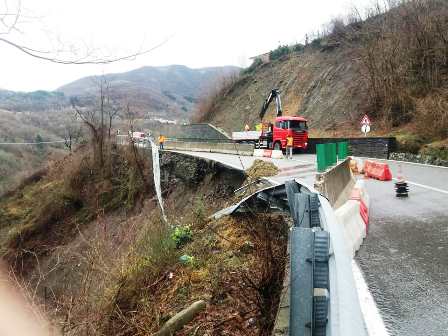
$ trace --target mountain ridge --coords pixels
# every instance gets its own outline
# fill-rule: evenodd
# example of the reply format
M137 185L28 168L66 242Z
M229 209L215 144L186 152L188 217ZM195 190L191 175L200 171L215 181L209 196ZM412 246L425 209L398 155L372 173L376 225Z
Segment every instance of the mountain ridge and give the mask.
M70 106L69 97L74 96L91 98L97 96L99 91L99 78L103 78L110 86L115 100L122 105L132 102L132 107L139 116L154 117L162 117L168 119L188 120L196 102L207 88L221 78L239 72L240 68L233 66L206 67L194 69L181 64L162 66L145 66L125 72L106 74L102 76L91 76L83 77L61 86L53 91L38 90L30 92L22 92L0 89L0 108L17 112L23 112L27 111L36 112L59 110Z

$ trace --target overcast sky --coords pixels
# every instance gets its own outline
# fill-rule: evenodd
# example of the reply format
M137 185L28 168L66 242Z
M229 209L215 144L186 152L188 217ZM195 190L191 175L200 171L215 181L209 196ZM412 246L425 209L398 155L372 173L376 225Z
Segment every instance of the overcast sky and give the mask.
M22 0L22 18L18 26L21 31L4 36L36 49L52 51L74 49L81 55L87 50L96 49L95 54L121 56L156 45L168 39L164 45L152 52L134 60L105 65L58 65L35 59L0 42L0 88L12 90L30 91L39 89L52 90L69 82L88 75L126 71L147 65L183 64L194 68L226 65L249 66L248 57L272 50L279 44L289 44L303 41L305 34L316 31L333 18L348 13L352 7L365 8L372 0L225 0L88 0ZM18 0L7 0L11 11ZM4 10L0 1L0 12Z

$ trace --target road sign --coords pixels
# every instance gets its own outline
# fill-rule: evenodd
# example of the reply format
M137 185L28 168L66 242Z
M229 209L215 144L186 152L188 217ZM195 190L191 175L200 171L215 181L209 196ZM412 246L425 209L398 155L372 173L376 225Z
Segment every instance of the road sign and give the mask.
M366 115L364 115L361 121L361 125L370 125L371 123L371 122L368 116Z
M361 128L361 131L364 133L365 137L367 133L370 132L370 125L368 124L363 124Z

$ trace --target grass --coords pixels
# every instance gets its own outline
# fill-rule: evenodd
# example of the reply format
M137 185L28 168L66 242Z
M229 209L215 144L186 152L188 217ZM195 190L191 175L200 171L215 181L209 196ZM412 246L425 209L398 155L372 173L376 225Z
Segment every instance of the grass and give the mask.
M446 140L438 141L428 144L424 146L423 147L420 152L423 155L425 155L434 157L439 158L443 160L448 161L448 139Z
M165 196L169 221L177 226L169 226L161 219L157 203L151 199L152 192L133 170L132 157L121 157L110 179L103 180L93 172L88 159L77 153L61 162L55 163L47 172L0 200L0 230L2 246L7 246L7 261L16 260L28 270L20 274L30 290L46 300L45 307L65 332L71 331L77 334L108 335L113 334L151 334L158 330L168 319L195 300L203 299L208 302L208 309L178 333L182 336L190 334L199 326L202 333L218 334L226 329L234 335L253 334L266 335L272 323L282 276L286 246L285 224L281 217L239 218L226 218L216 222L209 222L210 214L222 207L234 191L221 188L228 177L212 172L197 184L191 185L188 181L177 182L176 189ZM188 228L188 238L176 245L175 227ZM137 206L133 213L128 207L135 201L137 205L143 192L146 199L143 209ZM181 263L178 258L183 255L192 256L192 263ZM249 325L245 322L254 317L257 323ZM43 288L50 289L52 297L47 297ZM270 265L265 264L266 255L270 255ZM30 250L31 254L20 254L22 250Z

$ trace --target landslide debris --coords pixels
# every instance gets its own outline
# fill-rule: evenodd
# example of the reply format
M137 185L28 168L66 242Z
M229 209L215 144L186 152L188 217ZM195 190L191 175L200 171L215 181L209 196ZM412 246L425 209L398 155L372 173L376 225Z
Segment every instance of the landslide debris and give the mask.
M251 167L246 170L247 178L247 182L252 182L262 177L267 177L274 176L278 174L278 169L276 165L271 162L265 161L260 159L256 159L258 160L255 160Z

